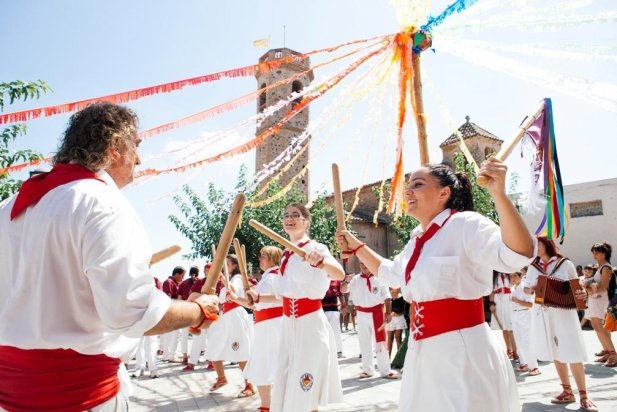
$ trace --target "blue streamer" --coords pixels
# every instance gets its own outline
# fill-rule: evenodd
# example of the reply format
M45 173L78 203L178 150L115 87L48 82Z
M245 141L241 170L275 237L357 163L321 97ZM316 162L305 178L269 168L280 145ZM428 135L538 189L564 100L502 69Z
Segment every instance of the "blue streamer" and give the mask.
M427 31L431 30L443 22L445 18L455 13L459 13L476 3L479 0L457 0L452 4L447 7L441 14L436 17L430 16L426 24L420 28Z

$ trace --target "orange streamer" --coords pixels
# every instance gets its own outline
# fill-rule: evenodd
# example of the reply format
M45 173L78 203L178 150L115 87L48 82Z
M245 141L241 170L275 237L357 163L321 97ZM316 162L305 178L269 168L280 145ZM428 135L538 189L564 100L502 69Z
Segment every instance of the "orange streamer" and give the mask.
M48 117L64 113L78 111L93 103L102 101L120 104L157 94L176 91L188 86L193 86L216 81L226 78L246 77L253 76L259 72L265 72L278 69L282 65L298 60L302 60L311 55L323 52L332 52L349 45L367 42L380 38L386 39L389 35L384 36L376 36L371 38L351 41L337 46L314 50L304 54L287 56L277 59L256 64L176 81L110 95L97 97L64 104L39 108L4 114L0 114L0 124L5 124L17 122L23 122L43 116Z
M397 123L397 137L395 167L394 174L391 183L391 192L387 207L387 213L391 213L397 209L397 205L401 204L403 200L404 186L403 148L404 144L403 133L403 128L406 116L406 102L412 74L411 47L411 31L405 31L397 34L394 39L394 47L396 47L394 55L394 59L400 61L399 88L399 101ZM400 207L397 211L400 212Z
M386 50L391 45L387 44L380 48L371 52L355 61L343 71L330 80L317 87L318 92L313 95L304 97L298 104L294 105L290 111L278 122L273 126L267 129L249 141L239 146L218 154L214 156L181 166L158 170L150 168L136 173L135 178L151 175L157 175L175 172L183 172L190 168L198 167L205 164L218 161L244 153L264 143L266 139L279 132L280 128L288 121L305 108L312 102L323 95L337 85L340 81L359 67L364 62Z

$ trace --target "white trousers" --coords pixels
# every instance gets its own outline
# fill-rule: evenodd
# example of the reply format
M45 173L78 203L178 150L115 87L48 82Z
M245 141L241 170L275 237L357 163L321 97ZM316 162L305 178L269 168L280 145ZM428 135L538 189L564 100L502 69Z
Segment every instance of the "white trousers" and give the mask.
M332 328L334 335L337 352L342 352L342 335L340 323L340 311L324 311L326 317Z
M357 327L359 343L362 359L362 370L371 375L375 373L373 361L373 345L375 348L375 354L379 371L382 376L386 376L391 372L389 354L387 348L386 341L382 342L375 342L375 331L372 313L362 312L358 311L357 316Z
M163 359L167 360L172 359L175 357L176 352L178 344L179 336L179 330L175 330L165 334L161 336L163 349Z
M197 365L198 364L201 351L205 349L207 340L207 330L202 330L200 335L192 335L192 340L190 352L189 357L189 363L193 365Z
M538 367L536 356L531 353L530 340L531 316L531 312L530 308L525 310L513 310L511 316L513 331L520 364L524 364L528 365L529 369L534 369Z
M183 355L188 354L188 328L184 328L179 330L180 347Z
M137 369L145 370L147 365L149 371L153 372L157 370L157 336L143 336L140 341L137 351L136 355Z

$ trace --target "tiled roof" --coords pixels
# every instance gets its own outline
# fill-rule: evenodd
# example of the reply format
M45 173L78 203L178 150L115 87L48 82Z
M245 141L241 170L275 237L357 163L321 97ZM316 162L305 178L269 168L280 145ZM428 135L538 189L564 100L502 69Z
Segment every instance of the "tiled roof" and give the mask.
M460 132L464 140L474 136L481 136L501 142L504 142L493 134L478 126L474 123L470 122L469 116L466 116L466 122L458 128L459 134ZM455 143L460 139L456 133L452 133L445 141L441 143L439 147L442 148L451 144Z

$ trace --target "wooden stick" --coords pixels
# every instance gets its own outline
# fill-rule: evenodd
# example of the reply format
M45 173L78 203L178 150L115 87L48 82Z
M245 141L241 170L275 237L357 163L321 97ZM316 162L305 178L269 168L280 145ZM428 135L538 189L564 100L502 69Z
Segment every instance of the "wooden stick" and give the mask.
M545 107L544 100L542 100L540 104L532 115L527 117L516 132L509 141L506 142L494 157L504 162L518 144L527 131L527 130L537 119L543 111ZM489 178L482 176L478 176L477 181L476 181L479 186L484 187L488 184Z
M151 258L150 265L156 264L157 263L173 255L181 250L181 247L178 245L173 245L171 246L154 253L153 254Z
M210 270L202 288L202 293L207 294L215 294L215 285L225 262L226 256L232 241L235 230L241 217L241 213L246 199L243 193L236 194L236 196L229 214L216 250Z
M345 221L342 194L340 184L340 178L338 165L334 162L332 165L332 175L334 191L334 198L336 210L337 224L337 230L345 230Z
M249 225L274 241L297 254L298 255L303 258L306 254L306 252L288 240L257 221L253 219L249 220Z
M238 239L234 237L233 241L234 247L238 261L239 268L242 278L243 286L245 291L250 289L250 284L248 280L248 276L246 270L244 255L244 252Z
M421 67L420 62L420 55L416 53L412 52L412 98L414 102L413 108L417 129L420 159L421 166L429 163L428 138L426 128L426 119L424 111L422 92Z
M248 269L247 257L245 244L243 244L241 245L244 264L245 270L248 276L249 275L251 274L249 270Z
M214 259L214 257L216 254L216 248L215 244L212 244L211 247L212 255L212 259Z

